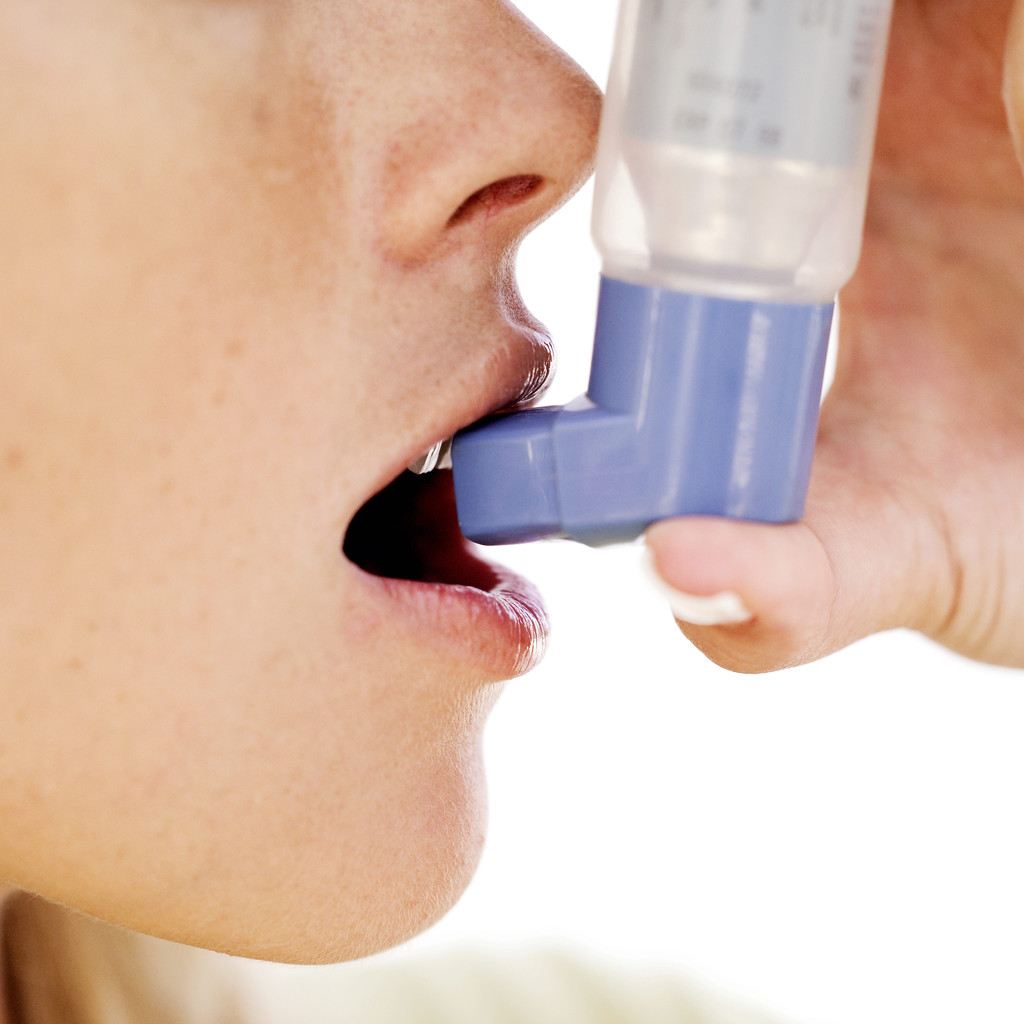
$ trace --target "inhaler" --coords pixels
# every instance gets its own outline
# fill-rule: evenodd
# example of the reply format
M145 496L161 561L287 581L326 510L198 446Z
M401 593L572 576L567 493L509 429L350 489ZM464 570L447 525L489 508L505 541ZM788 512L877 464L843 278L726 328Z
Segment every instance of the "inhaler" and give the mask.
M859 255L869 172L892 0L623 0L600 134L592 232L603 261L592 366L587 394L566 406L530 409L489 418L455 435L451 453L460 528L468 538L483 543L509 543L559 536L597 545L636 538L655 520L682 515L711 515L770 522L796 521L803 516L836 293L852 274Z

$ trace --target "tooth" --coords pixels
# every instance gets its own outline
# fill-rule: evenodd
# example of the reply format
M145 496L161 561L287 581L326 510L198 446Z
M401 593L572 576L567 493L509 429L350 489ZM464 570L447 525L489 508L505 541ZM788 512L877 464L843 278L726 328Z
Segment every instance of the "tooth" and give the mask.
M452 467L451 452L452 439L448 438L437 443L408 465L408 470L416 474L425 474L437 469L448 469Z

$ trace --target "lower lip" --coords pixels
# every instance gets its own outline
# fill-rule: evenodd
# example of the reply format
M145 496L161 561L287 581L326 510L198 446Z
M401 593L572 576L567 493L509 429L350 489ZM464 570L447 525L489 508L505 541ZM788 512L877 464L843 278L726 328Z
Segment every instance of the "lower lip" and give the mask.
M548 629L547 614L533 584L502 566L488 565L497 582L487 591L464 585L414 581L376 576L351 565L364 590L362 608L375 619L386 620L389 629L402 628L411 632L418 648L432 651L454 669L462 669L478 681L498 681L522 675L534 667L545 651Z

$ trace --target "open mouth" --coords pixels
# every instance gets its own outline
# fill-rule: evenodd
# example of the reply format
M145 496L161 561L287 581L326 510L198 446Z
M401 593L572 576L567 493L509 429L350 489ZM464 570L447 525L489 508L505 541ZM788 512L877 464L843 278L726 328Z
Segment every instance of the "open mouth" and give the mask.
M472 546L462 535L458 525L452 474L450 470L436 470L420 475L406 471L362 506L351 521L343 541L343 552L349 560L365 571L377 576L416 582L462 586L490 592L500 585L502 577L496 569L474 555Z
M347 530L341 550L350 562L387 585L382 590L370 589L385 594L391 610L409 614L422 625L436 650L438 643L457 662L474 664L473 678L497 681L520 675L536 665L545 647L548 625L543 603L531 583L500 565L492 565L475 554L476 546L462 536L457 519L452 470L436 470L420 475L405 471L357 511Z

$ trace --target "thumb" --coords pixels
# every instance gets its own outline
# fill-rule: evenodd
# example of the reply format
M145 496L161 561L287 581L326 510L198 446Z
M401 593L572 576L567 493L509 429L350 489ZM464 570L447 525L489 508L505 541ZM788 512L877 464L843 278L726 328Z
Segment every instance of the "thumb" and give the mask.
M776 670L815 660L869 634L901 625L933 632L953 603L953 585L943 578L942 567L950 564L943 532L916 496L825 466L815 472L805 520L796 524L772 525L698 517L662 521L649 529L647 540L653 568L668 590L667 596L683 632L712 660L730 670L750 673Z

